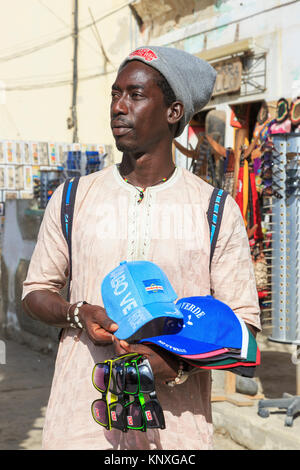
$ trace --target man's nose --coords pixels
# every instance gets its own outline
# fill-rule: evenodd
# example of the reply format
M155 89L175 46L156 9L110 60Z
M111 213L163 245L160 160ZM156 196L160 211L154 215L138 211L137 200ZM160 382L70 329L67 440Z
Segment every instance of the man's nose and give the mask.
M111 112L112 116L116 116L120 114L128 114L128 108L126 100L126 97L123 95L119 96L121 97L116 97L112 100L111 107Z

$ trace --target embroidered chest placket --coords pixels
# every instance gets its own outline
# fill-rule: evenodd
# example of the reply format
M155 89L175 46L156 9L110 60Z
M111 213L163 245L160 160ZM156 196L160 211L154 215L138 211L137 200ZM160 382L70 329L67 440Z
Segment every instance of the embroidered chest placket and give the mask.
M151 216L155 197L155 193L151 191L151 188L147 188L144 193L144 197L142 201L138 203L139 196L138 192L131 195L128 216L128 240L127 259L131 261L136 260L146 260L148 257L150 245L151 229Z

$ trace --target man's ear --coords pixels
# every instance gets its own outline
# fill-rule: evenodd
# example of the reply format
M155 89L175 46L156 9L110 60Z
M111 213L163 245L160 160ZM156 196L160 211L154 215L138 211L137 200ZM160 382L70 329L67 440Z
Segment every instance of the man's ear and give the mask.
M179 122L183 116L184 110L184 106L181 101L176 101L172 103L168 109L168 116L167 114L168 119L168 123L171 125L175 124Z

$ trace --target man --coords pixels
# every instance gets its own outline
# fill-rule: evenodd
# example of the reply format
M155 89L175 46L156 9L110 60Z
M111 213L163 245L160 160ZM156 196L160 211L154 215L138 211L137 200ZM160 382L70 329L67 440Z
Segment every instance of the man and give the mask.
M177 377L179 364L174 356L157 348L117 341L113 334L119 327L107 316L103 306L100 290L102 279L123 260L147 260L155 262L164 270L179 298L194 295L208 295L212 290L217 298L226 303L254 329L260 330L258 301L247 236L239 208L230 196L226 201L221 229L212 263L209 267L210 237L206 213L213 188L188 171L175 167L172 157L172 140L179 135L190 120L209 100L215 82L215 72L210 65L184 52L171 48L150 47L137 49L122 63L112 88L111 125L117 148L124 153L121 163L80 179L76 199L72 237L73 269L70 304L59 295L60 289L65 285L68 266L68 249L61 230L60 219L62 187L57 188L47 207L24 286L23 297L24 308L34 318L64 328L59 347L54 377L46 417L43 438L44 449L212 449L212 425L210 404L211 380L208 371L193 375L183 384L171 388L165 383ZM157 394L165 415L166 429L123 433L116 430L106 431L91 419L90 404L98 395L91 383L91 372L94 364L124 351L137 351L147 354L155 376ZM70 321L74 323L74 312L77 305L78 317L84 328L70 328Z

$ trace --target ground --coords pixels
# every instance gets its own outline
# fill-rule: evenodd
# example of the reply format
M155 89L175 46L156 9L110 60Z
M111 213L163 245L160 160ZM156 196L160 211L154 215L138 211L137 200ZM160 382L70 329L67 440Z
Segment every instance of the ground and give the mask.
M41 450L42 428L53 375L55 354L44 354L35 351L26 346L11 340L5 340L6 354L6 364L0 364L0 450ZM292 347L270 342L265 335L259 338L258 342L262 353L262 365L258 368L256 380L258 381L260 391L264 393L267 398L281 397L284 391L295 395L296 389L295 373L296 367L291 360ZM214 435L215 450L245 450L246 448L238 444L230 436L227 429L218 428ZM253 415L260 426L264 427L270 420L265 421L261 418L256 418L257 412L253 407Z
M37 352L25 346L10 340L5 340L6 350L6 364L0 364L0 450L41 450L42 431L47 402L49 396L54 367L54 356ZM231 440L227 432L216 432L214 437L215 448L221 450L233 449L237 450L244 449Z

